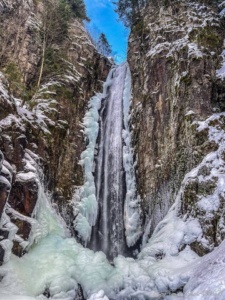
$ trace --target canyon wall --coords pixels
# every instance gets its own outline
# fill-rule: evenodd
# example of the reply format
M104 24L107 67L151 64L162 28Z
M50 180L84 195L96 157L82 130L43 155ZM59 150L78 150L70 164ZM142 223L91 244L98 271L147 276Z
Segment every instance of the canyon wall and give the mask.
M81 185L83 180L82 170L79 164L80 155L85 145L83 139L81 123L90 97L102 90L102 83L105 79L111 67L111 63L97 52L82 22L76 18L70 18L64 33L59 38L54 38L54 31L50 32L48 37L43 38L44 33L43 24L54 26L59 30L57 23L51 24L47 17L48 1L23 0L17 1L0 1L1 30L0 35L0 125L1 173L0 177L1 193L0 214L1 216L8 197L8 213L10 220L2 218L2 228L1 260L3 259L5 246L5 239L11 239L6 225L11 222L15 225L16 237L13 242L13 252L20 256L24 252L22 244L29 238L31 226L31 217L38 198L38 184L37 175L45 183L45 187L50 191L55 202L69 224L70 220L69 215L72 211L68 206L76 186ZM43 51L45 51L45 57L44 66L41 74ZM51 41L48 47L44 44L47 38ZM49 12L53 12L53 5Z
M133 77L133 107L132 116L133 142L136 155L138 188L142 199L145 219L145 227L151 223L150 234L164 217L175 200L185 175L189 171L200 163L205 155L218 149L218 145L208 139L208 131L198 131L195 122L203 120L215 113L224 112L225 88L223 79L216 75L216 70L220 69L222 61L221 54L223 50L225 34L224 25L224 18L218 14L224 8L219 6L217 1L148 1L132 28L129 43L128 59ZM212 218L204 219L205 214L197 209L196 205L199 195L209 195L212 191L215 184L202 184L193 180L192 184L186 187L186 193L183 199L183 207L187 207L180 213L185 216L190 211L202 220L203 227L212 247L219 242L213 235L217 235L216 225L219 221L218 210ZM220 209L225 204L221 204Z

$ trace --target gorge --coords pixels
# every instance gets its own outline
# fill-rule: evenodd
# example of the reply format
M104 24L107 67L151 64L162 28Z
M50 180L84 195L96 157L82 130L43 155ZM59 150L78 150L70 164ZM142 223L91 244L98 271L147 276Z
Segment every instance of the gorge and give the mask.
M225 2L204 0L180 1L150 0L135 10L135 20L132 24L128 50L128 62L117 66L97 51L81 20L74 14L65 21L60 13L65 2L49 0L1 0L0 5L1 29L0 66L0 260L0 300L54 299L65 300L142 300L146 299L185 300L225 300L224 219L225 197L225 105ZM56 22L50 23L51 31L44 31L53 11Z

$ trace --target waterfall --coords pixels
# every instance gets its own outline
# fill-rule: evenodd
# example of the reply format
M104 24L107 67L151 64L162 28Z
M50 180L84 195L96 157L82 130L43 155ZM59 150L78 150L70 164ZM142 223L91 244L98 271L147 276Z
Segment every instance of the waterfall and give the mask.
M123 164L123 141L122 137L123 125L123 95L125 78L128 65L124 64L117 67L112 74L112 82L107 96L102 102L99 121L100 127L98 141L99 146L97 150L95 176L97 201L99 205L98 215L98 219L91 238L91 248L96 251L102 250L109 258L113 258L119 254L124 254L126 247L124 228L124 200L126 192L125 175Z
M141 225L141 219L140 198L137 194L136 184L133 159L133 152L131 146L131 134L129 130L129 112L131 96L131 77L128 64L125 63L112 69L104 86L103 94L99 94L92 98L89 105L89 109L84 118L84 134L87 138L88 144L86 149L81 156L81 163L84 168L85 182L80 192L81 200L78 206L78 210L77 217L74 223L76 230L87 246L95 251L103 251L109 259L112 259L120 254L125 255L131 254L129 248L134 245L142 234Z

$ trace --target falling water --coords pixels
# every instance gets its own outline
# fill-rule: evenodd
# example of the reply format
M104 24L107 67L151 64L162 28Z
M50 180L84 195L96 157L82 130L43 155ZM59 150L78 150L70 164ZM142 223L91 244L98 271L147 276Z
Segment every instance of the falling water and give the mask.
M122 133L124 125L123 122L123 98L124 84L128 65L124 64L116 68L112 73L112 83L108 90L106 98L102 100L102 106L100 112L98 147L95 159L96 164L95 173L96 191L97 201L99 206L97 223L92 232L91 244L91 248L96 251L102 250L109 258L113 258L119 254L125 254L126 250L124 223L124 201L126 192L125 175L123 164L123 142Z

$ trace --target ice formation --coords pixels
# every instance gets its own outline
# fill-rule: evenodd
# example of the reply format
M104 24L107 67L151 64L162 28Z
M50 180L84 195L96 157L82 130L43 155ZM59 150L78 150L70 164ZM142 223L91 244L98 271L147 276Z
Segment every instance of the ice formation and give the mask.
M131 146L131 134L129 128L129 113L131 97L131 76L128 64L124 64L112 69L105 84L103 94L98 94L91 99L88 112L86 114L83 122L84 132L88 142L87 149L81 154L81 163L84 167L85 181L80 193L81 200L77 207L78 213L75 222L75 228L82 239L87 243L91 239L91 248L95 250L102 250L108 255L112 257L126 252L126 243L129 247L134 245L142 233L141 225L140 198L137 194L136 189L135 175L133 159L133 154ZM92 231L92 227L96 224L97 214L101 215L101 219ZM125 229L126 241L124 239L124 231Z
M129 66L127 66L127 71L125 81L124 91L123 96L123 105L124 123L123 138L124 142L123 153L123 164L125 171L126 183L126 187L127 191L126 193L124 214L125 224L125 231L127 244L129 247L135 244L142 234L142 227L140 202L140 197L137 192L136 184L135 171L133 159L133 150L131 146L131 134L129 126L130 113L131 91L131 76Z
M99 122L100 126L98 142L98 145L96 145L95 168L96 193L98 204L98 222L94 228L91 241L91 248L96 251L101 249L107 256L112 258L124 252L126 245L124 235L123 208L125 188L123 164L123 141L122 137L123 123L123 106L122 102L123 96L124 84L127 68L126 64L124 64L113 69L111 81L111 85L105 98L102 103Z
M85 243L89 242L91 236L92 226L94 226L96 222L98 210L98 205L96 197L96 190L93 172L94 161L96 144L99 131L99 111L101 107L102 101L107 95L108 89L111 84L112 79L112 75L114 70L112 69L109 74L107 79L103 87L103 94L98 94L92 98L89 104L89 108L83 120L84 134L86 138L88 144L86 148L81 155L80 163L84 169L84 180L85 182L80 191L80 196L81 200L77 208L77 216L74 223L74 226L79 235Z

